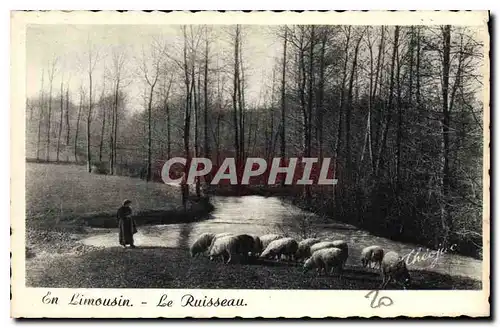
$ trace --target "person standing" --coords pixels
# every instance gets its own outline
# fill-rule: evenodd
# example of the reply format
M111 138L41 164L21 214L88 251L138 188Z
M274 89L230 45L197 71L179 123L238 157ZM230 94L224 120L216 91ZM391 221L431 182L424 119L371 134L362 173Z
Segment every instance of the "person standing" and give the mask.
M181 177L181 181L180 186L181 184L181 195L182 203L184 211L188 210L187 209L187 202L189 195L189 186L187 183L186 173L184 172L183 172Z
M137 231L136 225L134 220L132 217L132 210L130 206L132 202L128 199L123 202L123 205L119 208L117 212L117 216L119 231L119 242L124 248L129 244L131 248L135 248L133 236Z

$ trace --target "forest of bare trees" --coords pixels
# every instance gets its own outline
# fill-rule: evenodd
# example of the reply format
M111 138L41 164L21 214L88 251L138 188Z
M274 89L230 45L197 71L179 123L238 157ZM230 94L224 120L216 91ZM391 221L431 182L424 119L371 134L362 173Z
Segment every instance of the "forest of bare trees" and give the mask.
M238 164L248 157L308 157L331 158L337 185L331 189L306 187L296 202L336 220L343 221L392 238L444 247L456 242L463 253L480 255L482 244L482 88L483 45L477 39L475 30L463 27L439 26L338 26L307 25L266 27L265 33L273 35L280 51L256 102L248 97L249 57L248 25L222 27L193 25L180 27L177 40L155 38L136 56L123 45L110 45L109 49L95 47L88 39L88 53L83 56L79 71L65 71L62 58L54 57L40 73L41 89L38 95L27 100L27 157L41 161L66 161L86 164L90 172L124 175L137 175L149 181L159 181L160 162L172 157L209 157L218 163L225 157L235 157ZM130 111L131 96L126 90L131 81L139 82L144 91L141 110ZM103 76L95 75L95 67L105 66ZM72 90L68 81L78 81L79 88ZM223 50L219 45L222 38L227 46ZM53 88L57 78L61 86Z

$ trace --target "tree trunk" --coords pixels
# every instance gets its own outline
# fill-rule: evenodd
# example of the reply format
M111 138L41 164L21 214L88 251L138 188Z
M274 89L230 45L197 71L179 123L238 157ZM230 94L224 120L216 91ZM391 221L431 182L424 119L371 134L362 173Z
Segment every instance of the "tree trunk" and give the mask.
M210 149L208 131L208 107L209 103L208 98L208 63L209 49L208 36L206 36L205 50L205 54L204 77L204 152L206 158L210 158Z
M312 116L313 102L314 98L313 95L314 73L313 67L314 57L315 31L315 27L313 24L311 27L310 41L309 54L309 63L308 72L309 76L308 87L308 100L307 117L305 129L306 144L304 154L305 152L305 157L311 157L312 137ZM309 207L311 206L312 197L311 190L311 186L306 184L304 187L306 206Z
M110 118L111 120L110 124L109 139L110 157L109 155L110 174L112 175L115 173L114 170L114 140L115 118L115 112L116 94L117 96L116 89L116 85L113 91L113 101L112 105Z
M285 25L285 32L283 46L283 55L282 70L281 93L281 126L280 133L281 139L280 156L282 161L284 161L286 154L286 140L285 136L286 126L285 116L286 110L286 69L287 49L288 29ZM285 180L283 178L281 181L281 186L284 187ZM271 132L271 138L273 135L273 126Z
M106 119L106 110L104 100L104 90L102 95L101 98L102 119L101 132L100 140L99 155L99 162L102 162L102 155L104 142L104 138Z
M117 143L118 137L117 139L118 131L118 112L120 80L118 77L116 84L115 95L114 105L113 122L113 133L112 138L113 140L112 145L113 143L112 152L112 167L114 173L117 163Z
M369 76L369 89L367 117L366 130L361 153L360 161L360 165L362 165L367 145L368 144L370 159L371 164L373 159L372 157L371 138L371 115L373 99L373 58L373 51L371 41L368 45L369 47L369 61L370 65Z
M420 31L420 27L417 27L417 40L416 69L416 98L417 106L420 107L420 76L421 56L421 46Z
M155 84L153 83L150 87L150 91L148 105L148 151L147 168L147 172L146 181L151 181L152 177L152 131L151 127L152 117L152 107L153 95Z
M443 231L442 238L442 247L447 247L449 242L452 229L451 218L449 211L448 201L450 184L449 155L449 140L450 116L448 100L449 87L451 35L451 27L448 25L442 29L443 39L443 59L442 64L443 68L442 75L442 110L443 114L441 123L442 131L442 153L440 181L442 197L440 202L441 212L441 223Z
M397 47L396 54L396 58L398 59L397 66L396 78L397 92L397 101L398 111L396 145L397 146L396 153L396 199L399 195L400 184L401 174L401 156L402 147L401 142L402 144L403 122L403 117L401 95L401 62L399 59L399 50Z
M238 97L239 61L239 55L238 51L239 47L239 25L237 25L236 28L235 42L234 53L234 66L233 89L233 113L234 135L234 141L236 162L237 168L239 165L240 148L239 133L239 127L238 108L237 95Z
M49 96L48 116L47 120L48 124L47 133L47 146L46 161L48 162L50 159L50 143L51 123L52 101L52 97L53 79L53 75L54 73L52 71L50 78L49 76L50 81Z
M70 139L70 129L69 110L69 82L66 89L66 114L65 119L66 117L66 145L67 149L69 147ZM69 153L67 150L67 161L69 161Z
M359 49L360 44L363 37L363 31L357 42L354 52L354 56L351 69L349 82L347 106L346 117L346 170L348 181L352 180L352 170L353 162L352 162L351 128L352 111L353 103L353 90L354 84L355 74L357 67L357 61Z
M240 128L239 126L240 136L239 140L240 142L240 166L245 157L246 148L245 145L245 113L244 90L244 70L242 57L241 44L241 35L238 39L240 43L239 48L239 54L240 58L239 62L240 68L239 72L241 72L241 79L238 74L238 90L239 116L239 120Z
M338 166L339 158L341 153L342 147L343 120L343 114L345 103L345 85L347 78L347 68L348 60L349 52L348 54L350 40L351 26L348 26L347 31L346 42L344 50L345 55L344 60L342 79L341 90L341 94L339 108L339 118L338 122L337 135L335 143L334 158L333 171L336 179L339 179ZM337 214L339 214L340 206L339 195L339 188L334 185L333 201L337 210Z
M373 88L372 101L372 105L376 104L377 98L377 88L379 84L379 80L382 81L381 74L381 68L384 62L384 58L385 38L384 40L385 32L385 27L381 25L381 37L378 51L377 60L377 64L374 84ZM371 147L372 147L372 154L373 152L373 148L377 147L380 141L380 137L381 131L383 124L381 124L381 112L379 108L376 113L377 121L377 125L375 125L375 137L371 139L373 140ZM376 172L376 168L378 161L376 154L373 155L372 162L372 172ZM379 95L381 92L381 88L379 88ZM373 126L372 124L369 125Z
M325 72L325 52L327 37L327 31L322 31L321 49L320 56L320 65L318 93L317 114L318 138L319 158L319 162L322 163L323 157L323 132L324 96L324 92L325 80L324 76Z
M81 96L80 99L79 107L78 111L77 118L75 133L74 146L74 150L75 162L78 162L77 152L78 146L78 136L80 123L82 106L83 106L83 96Z
M38 161L40 158L40 154L39 156L40 151L41 137L41 131L43 115L44 107L44 89L43 91L44 83L44 70L42 70L41 88L40 91L40 101L39 108L38 123L37 144L37 146L36 157Z
M183 26L184 42L183 54L184 58L184 67L186 94L185 104L184 119L184 133L183 137L184 145L184 149L187 163L191 162L190 161L190 149L189 145L190 141L190 125L191 103L191 97L192 87L189 78L189 69L187 55L187 39L186 28ZM189 192L189 186L186 184L181 184L182 202L184 210L186 210L187 203L187 199ZM184 173L187 174L187 165Z
M57 150L56 161L59 162L60 154L60 147L62 132L63 117L64 111L64 100L63 83L61 79L60 96L60 115L59 122L58 133Z
M92 107L92 73L89 73L89 108L87 118L87 169L90 174L91 170L91 144L90 146L91 139L90 141L91 135L90 129L91 127Z
M386 118L386 122L383 133L381 147L380 145L379 152L377 158L378 164L376 168L377 172L377 177L382 169L383 161L382 157L385 151L387 139L388 132L390 125L392 117L393 98L394 84L395 63L398 45L399 35L399 26L395 26L393 50L391 62L390 82L389 91L389 98L388 102Z
M408 98L408 107L410 108L412 107L413 97L413 79L414 71L413 73L414 65L414 58L415 32L415 28L416 27L412 26L410 31L411 37L410 35L410 39L409 60L410 58L409 67L409 77Z
M164 106L166 113L167 136L167 158L170 159L171 157L171 117L169 104L169 100L170 90L172 82L172 78L171 78L168 85L164 101Z
M200 72L198 72L197 83L195 83L195 87L193 88L194 108L194 157L197 158L199 154L199 122L200 92ZM195 183L196 197L200 197L200 178L196 176ZM195 70L193 64L192 76L194 82L195 76Z

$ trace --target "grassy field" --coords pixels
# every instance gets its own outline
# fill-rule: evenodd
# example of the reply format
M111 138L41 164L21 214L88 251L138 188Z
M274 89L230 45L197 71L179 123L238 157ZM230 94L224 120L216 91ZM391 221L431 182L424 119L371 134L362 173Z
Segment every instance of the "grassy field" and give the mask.
M203 216L210 207L206 206L191 206L187 214L182 209L179 189L175 187L157 183L148 183L144 181L127 177L91 174L86 171L86 166L46 163L26 163L26 234L27 254L31 256L38 252L48 251L63 252L73 249L76 241L89 234L101 233L107 231L91 228L113 228L117 226L116 211L121 205L124 199L130 199L135 214L140 215L142 219L137 224L163 224L194 221Z
M26 163L26 210L28 224L42 224L89 216L105 215L114 214L121 205L124 199L131 199L133 210L138 212L146 210L171 210L177 208L181 205L180 194L175 187L157 183L147 183L142 180L119 176L88 174L85 166L32 163Z
M186 249L168 248L149 248L125 249L117 247L84 252L78 255L53 257L50 267L44 261L35 259L31 264L30 271L34 273L27 277L27 285L35 287L102 288L187 288L262 289L373 289L378 287L381 281L378 273L351 267L347 268L344 279L334 276L319 276L314 272L303 273L302 267L292 264L273 262L246 264L227 264L212 262L206 257L192 259ZM480 288L480 282L471 279L455 277L422 271L411 271L413 282L412 289L463 289Z
M175 211L180 203L178 192L174 187L123 177L96 175L87 173L84 167L65 165L27 163L27 181L26 192L27 218L26 281L28 286L40 287L91 288L214 288L273 289L372 289L380 285L380 278L376 272L367 272L358 267L349 267L344 278L318 276L312 272L304 274L301 268L292 264L267 262L263 263L225 265L211 262L206 258L191 259L186 248L151 247L147 248L125 249L119 247L99 248L82 244L80 240L85 237L114 231L101 222L113 221L115 212L125 198L132 199L134 210L147 214L153 211ZM481 281L424 271L411 271L414 289L481 289ZM142 221L150 224L154 223L155 215L150 215L151 219Z

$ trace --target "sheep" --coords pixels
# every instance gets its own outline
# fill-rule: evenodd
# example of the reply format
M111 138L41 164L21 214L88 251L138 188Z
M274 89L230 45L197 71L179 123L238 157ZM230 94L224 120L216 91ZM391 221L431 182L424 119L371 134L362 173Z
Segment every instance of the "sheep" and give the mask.
M259 258L271 258L275 257L279 259L282 255L286 256L290 259L292 259L297 251L298 247L298 243L292 238L281 238L283 239L274 240L271 242L269 244L261 254Z
M404 289L408 288L411 282L411 278L410 276L404 260L398 253L391 251L384 255L381 264L382 285L378 288L383 290L392 279L398 284L402 284Z
M260 240L261 239L257 240L252 236L247 234L242 234L235 236L238 240L236 250L235 248L235 253L241 256L247 261L250 254L254 254L258 252L260 248Z
M280 239L285 238L285 236L276 234L269 234L261 236L260 235L260 239L262 244L263 250L265 250L269 244L272 241Z
M234 255L248 256L248 253L254 249L254 240L251 236L244 234L240 235L232 235L224 236L216 238L210 250L210 260L223 255L225 263L230 263ZM228 258L226 262L225 258L226 254Z
M335 268L336 268L340 276L342 276L344 262L343 257L343 253L341 249L334 247L330 248L325 248L315 251L311 257L306 260L303 266L303 271L304 273L315 267L320 275L322 270L324 270L326 275L328 275L329 271L333 272Z
M209 252L212 247L216 239L227 236L235 235L231 233L226 233L228 232L224 233L215 234L214 238L213 238L211 243L209 247L208 246L208 250Z
M321 249L327 248L331 248L336 247L336 244L330 241L321 241L321 242L313 244L309 249L309 254L307 254L307 257L309 257L317 251Z
M303 240L298 243L298 249L295 256L297 260L301 260L306 258L310 252L310 247L315 244L320 242L322 241L318 238L308 238Z
M222 236L218 238L214 238L212 245L210 247L209 253L209 257L211 261L219 257L223 257L223 262L229 261L225 259L231 257L230 251L232 244L236 242L235 236L228 235L226 236Z
M334 246L335 247L341 249L342 251L343 264L345 265L348 258L348 247L347 242L346 242L342 240L336 240L332 242Z
M361 253L361 260L363 267L367 267L368 265L371 269L373 263L376 267L377 263L378 265L379 270L381 267L381 263L384 256L384 251L381 246L376 245L372 245L364 248Z
M335 241L325 241L313 244L310 248L310 250L308 256L312 256L316 251L327 248L337 248L341 250L342 252L342 258L344 266L346 262L348 257L348 246L346 242L342 240L337 240Z
M261 253L263 250L262 242L259 236L252 234L249 235L254 239L254 247L252 251L251 250L251 255L258 257Z
M190 253L191 257L195 257L197 254L206 252L209 248L215 236L215 234L211 233L202 233L197 239L191 246L190 249Z

